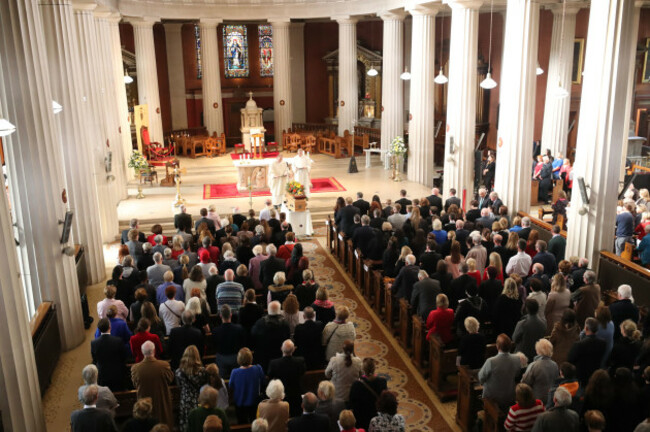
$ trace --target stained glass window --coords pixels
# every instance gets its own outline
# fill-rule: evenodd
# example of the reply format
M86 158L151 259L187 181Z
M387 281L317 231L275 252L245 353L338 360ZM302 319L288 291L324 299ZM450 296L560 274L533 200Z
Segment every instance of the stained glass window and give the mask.
M273 63L273 52L272 25L268 24L258 26L259 45L260 53L260 75L263 77L273 77L274 72Z
M242 25L223 25L224 39L224 44L225 78L240 78L249 76L249 61L248 56L247 33L246 26Z
M201 43L200 30L199 25L194 25L195 41L196 58L197 66L197 79L202 79L202 66L201 47Z

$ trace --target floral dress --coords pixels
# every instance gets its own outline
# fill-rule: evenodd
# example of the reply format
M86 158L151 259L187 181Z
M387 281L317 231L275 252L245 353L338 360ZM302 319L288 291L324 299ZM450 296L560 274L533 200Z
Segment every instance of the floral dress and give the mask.
M392 416L386 413L379 413L378 415L372 418L369 427L369 432L405 432L405 420L403 416L399 414Z
M179 368L175 371L176 381L181 390L180 397L180 409L179 420L180 430L184 432L187 431L189 414L192 409L196 408L197 402L201 387L209 381L204 367L201 367L195 375L188 375Z

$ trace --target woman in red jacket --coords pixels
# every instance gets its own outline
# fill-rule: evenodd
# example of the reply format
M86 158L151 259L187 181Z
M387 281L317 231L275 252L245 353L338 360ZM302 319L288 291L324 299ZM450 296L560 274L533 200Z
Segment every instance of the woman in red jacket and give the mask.
M136 362L137 363L143 360L143 355L141 349L142 345L147 341L153 342L155 346L155 357L159 359L161 356L163 349L159 336L155 334L150 333L150 327L151 325L149 320L145 318L141 318L138 322L136 329L136 333L130 338L130 344L132 352Z
M426 322L426 326L428 331L427 336L427 340L430 340L432 335L438 335L443 343L447 344L453 340L452 326L454 319L454 311L448 308L449 304L449 300L445 294L438 294L436 298L436 306L438 307L430 312Z

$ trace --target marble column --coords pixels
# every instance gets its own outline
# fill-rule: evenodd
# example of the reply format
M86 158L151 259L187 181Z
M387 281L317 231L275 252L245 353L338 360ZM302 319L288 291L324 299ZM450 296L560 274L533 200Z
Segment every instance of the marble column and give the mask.
M52 96L42 19L35 1L5 0L0 3L0 76L3 85L0 111L16 125L17 131L4 141L12 207L16 221L20 253L23 259L23 274L28 280L34 305L51 300L56 306L63 350L72 349L84 340L83 320L74 257L61 253L64 245L60 243L61 227L58 220L63 219L67 208L62 198L66 188L59 132L52 109ZM6 208L2 208L2 231L7 232ZM21 270L14 263L5 273L14 275ZM29 400L20 401L15 394L10 396L18 403L29 404ZM15 343L32 344L28 336ZM11 348L13 339L8 339L3 351ZM2 309L7 314L17 314L16 310ZM36 423L37 430L42 428L31 418L26 424ZM2 244L14 244L12 238ZM15 299L3 299L3 302L19 301ZM4 370L5 364L2 371L11 374L17 372ZM24 425L14 430L26 430ZM80 217L88 217L92 215L74 215ZM6 276L15 283L15 278ZM20 326L27 323L13 323Z
M404 136L404 104L403 81L399 78L403 71L404 37L404 23L405 13L389 11L379 14L383 22L383 37L382 86L381 127L381 150L388 150L393 139L398 136ZM385 155L381 153L381 159L384 160Z
M291 54L290 58L292 99L292 111L293 113L292 122L299 123L306 123L306 102L305 79L304 46L304 32L305 22L298 22L296 23L291 23L290 30L290 48Z
M2 413L2 421L0 428L7 431L24 431L45 432L46 427L43 413L39 380L37 372L25 297L21 280L20 266L16 252L15 243L7 195L3 192L0 197L0 248L3 258L0 262L0 331L0 339L4 342L0 346L0 409ZM0 66L0 114L4 112L7 105L4 99L2 68ZM5 25L1 15L0 22ZM4 12L0 4L0 11Z
M187 129L188 123L185 82L182 40L181 32L183 24L179 23L164 23L165 33L169 86L171 105L171 110L172 130Z
M215 132L219 135L224 132L223 109L220 76L217 26L223 21L219 19L200 19L201 50L203 70L202 83L203 113L204 124L207 129L209 134Z
M417 5L407 10L412 16L412 34L410 96L409 133L407 178L412 181L431 186L434 166L434 113L435 103L434 98L435 54L435 16L439 10L421 5Z
M477 86L478 30L478 14L482 1L472 0L454 0L447 2L452 10L450 45L449 75L447 103L447 116L444 170L444 180L443 191L449 191L452 187L457 190L459 196L471 199L474 189L474 151L476 144L476 108Z
M99 46L97 25L93 11L97 5L91 4L78 4L73 5L79 45L79 52L82 80L82 111L84 115L84 126L83 130L86 134L86 144L90 149L91 165L100 207L99 215L103 242L113 241L119 232L116 195L113 191L114 183L110 182L105 170L106 142L111 142L108 131L105 114L105 100L102 91L105 87L103 70L98 60Z
M625 114L626 124L628 125L636 119L631 117L633 116L632 111L634 107L635 100L634 93L636 84L635 80L636 72L636 52L633 52L630 58L630 63L627 94L627 102ZM634 14L631 28L629 34L631 38L631 43L636 44L638 43L641 3L637 1L635 3ZM625 170L627 155L629 141L628 138L637 134L630 132L625 134L622 145L619 180L623 183L625 175Z
M133 149L133 145L131 133L131 127L129 119L128 105L126 93L126 85L124 81L124 69L122 54L122 47L120 38L119 25L122 17L118 14L112 14L108 20L109 31L110 57L113 70L115 96L117 100L119 142L115 145L121 145L122 161L113 161L122 164L126 183L135 177L133 169L129 169L127 165Z
M337 17L339 32L339 56L338 79L338 98L339 102L338 117L338 135L342 137L347 129L352 134L358 117L357 49L356 26L357 19L349 17Z
M284 21L271 21L273 33L273 55L274 69L273 86L275 141L282 142L282 132L291 129L293 116L292 109L292 87L290 58L291 54L290 49L290 22L288 19Z
M571 93L574 43L576 20L576 16L582 5L565 5L564 24L563 23L563 4L552 6L553 18L553 23L547 85L544 112L542 136L542 148L549 148L554 156L559 153L566 157L571 97ZM561 97L558 93L560 89L564 90L568 96Z
M55 117L59 126L60 134L59 140L62 147L69 205L75 214L73 221L73 240L85 246L87 268L91 284L96 284L105 278L105 268L101 234L101 226L98 218L86 216L99 214L99 203L93 178L90 151L84 131L85 126L81 86L82 81L77 36L71 0L50 0L40 5L43 22L52 94L53 99L63 106L63 111Z
M159 90L153 31L153 26L158 19L145 17L143 18L134 18L129 20L133 27L134 32L138 96L140 105L148 105L149 121L149 129L151 142L163 142L162 117L161 119Z
M527 212L531 204L531 169L535 107L536 73L539 27L539 4L532 0L508 0L503 65L499 86L500 96L499 128L497 132L497 143L495 189L512 214L521 211Z
M597 265L599 250L613 250L613 229L615 225L619 173L624 141L628 130L628 119L626 115L629 76L632 65L631 59L636 53L635 5L633 0L611 0L607 2L591 2L583 82L575 162L573 168L574 187L568 215L568 233L566 254L589 258L593 265ZM578 190L578 179L582 177L588 189L589 204L584 203ZM586 209L586 214L580 216L579 209Z
M109 189L114 196L115 203L128 197L126 186L126 166L124 162L123 149L121 139L121 127L119 117L118 98L116 90L116 79L123 79L123 72L121 66L118 70L114 65L113 58L111 33L109 20L114 20L112 14L104 12L96 15L98 50L101 55L98 59L98 63L102 71L102 94L104 102L103 116L106 127L107 140L108 144L104 150L105 157L111 157L111 172L104 170L106 175L115 178L108 177Z

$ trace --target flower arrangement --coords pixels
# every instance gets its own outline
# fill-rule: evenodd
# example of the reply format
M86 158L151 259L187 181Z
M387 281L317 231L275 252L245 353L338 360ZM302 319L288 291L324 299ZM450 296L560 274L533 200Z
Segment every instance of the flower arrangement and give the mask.
M132 153L128 162L128 167L138 171L142 169L146 169L149 167L149 163L142 153L136 150L135 149Z
M389 156L402 156L407 153L407 148L405 145L403 137L397 135L392 141L389 148L388 153Z
M298 196L304 196L304 186L300 183L296 181L291 181L287 183L286 188L286 192L295 197Z

